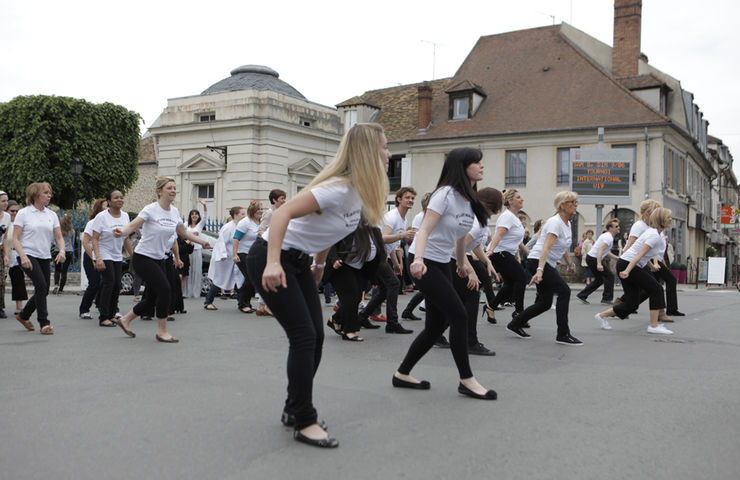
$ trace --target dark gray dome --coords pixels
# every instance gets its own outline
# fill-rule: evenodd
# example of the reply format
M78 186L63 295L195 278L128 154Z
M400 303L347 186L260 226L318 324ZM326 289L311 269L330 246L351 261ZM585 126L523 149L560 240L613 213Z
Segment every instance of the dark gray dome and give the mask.
M307 100L304 96L289 84L279 79L279 73L269 67L258 65L244 65L234 69L230 72L231 76L214 84L200 94L207 95L233 91L248 90L263 90L276 92L300 99Z

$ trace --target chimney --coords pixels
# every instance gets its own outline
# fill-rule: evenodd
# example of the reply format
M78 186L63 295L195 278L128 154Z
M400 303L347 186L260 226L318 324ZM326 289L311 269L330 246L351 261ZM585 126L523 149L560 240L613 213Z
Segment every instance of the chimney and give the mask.
M640 56L641 42L641 16L642 0L614 0L614 33L612 67L612 74L618 78L638 75L638 60Z
M428 128L431 122L432 110L432 86L427 82L423 82L418 88L418 129L421 130Z

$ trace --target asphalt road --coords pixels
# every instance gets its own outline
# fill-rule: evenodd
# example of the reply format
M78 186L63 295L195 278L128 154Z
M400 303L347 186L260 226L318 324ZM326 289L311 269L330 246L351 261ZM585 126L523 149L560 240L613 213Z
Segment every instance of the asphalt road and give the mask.
M485 386L498 390L499 400L486 403L457 394L457 373L449 350L433 349L411 373L432 383L431 391L393 389L390 380L413 336L385 334L383 330L363 331L364 343L345 342L327 329L324 358L315 382L314 402L341 446L329 452L297 443L279 421L286 386L285 369L287 341L274 319L238 313L235 300L217 300L218 312L204 312L200 300L186 299L187 312L169 326L182 342L172 345L155 342L155 323L135 320L132 326L138 337L130 340L118 328L99 328L96 321L77 319L78 296L69 294L50 298L51 316L56 333L49 337L27 331L12 318L0 321L0 479L36 479L434 479L733 479L740 479L740 330L738 322L739 292L732 290L697 290L686 286L679 296L680 309L688 314L669 326L677 332L669 338L646 334L647 310L622 321L613 319L611 332L600 330L592 315L603 307L571 301L571 329L586 344L578 348L555 344L554 310L533 321L530 341L512 337L503 326L512 309L497 312L501 324L479 323L480 340L498 353L495 357L470 357L474 373ZM132 307L132 296L122 297L121 309ZM422 322L404 322L418 331ZM528 289L526 303L533 301L533 291Z

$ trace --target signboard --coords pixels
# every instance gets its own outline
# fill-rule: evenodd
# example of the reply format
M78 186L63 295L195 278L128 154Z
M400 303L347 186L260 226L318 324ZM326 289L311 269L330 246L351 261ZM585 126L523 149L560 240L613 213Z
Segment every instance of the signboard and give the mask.
M709 257L708 260L708 273L707 284L725 284L725 272L726 258L722 257Z
M633 164L633 151L624 149L570 149L571 167L570 190L578 193L580 204L631 204L631 199Z
M720 216L722 225L734 225L738 218L738 214L740 214L740 210L736 207L728 206L721 206Z

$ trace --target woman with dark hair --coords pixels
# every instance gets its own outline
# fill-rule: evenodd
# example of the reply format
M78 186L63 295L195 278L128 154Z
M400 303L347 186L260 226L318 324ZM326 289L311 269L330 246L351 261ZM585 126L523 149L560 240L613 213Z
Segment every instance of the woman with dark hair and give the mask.
M250 248L257 238L260 223L263 212L262 204L258 201L252 200L247 210L247 216L239 221L234 232L232 241L233 259L236 265L244 277L244 282L238 292L238 309L245 314L254 313L255 311L251 304L251 300L255 294L255 289L250 280L246 268L246 258Z
M567 264L569 272L575 272L575 265L570 257L568 250L571 245L572 234L570 220L577 213L578 196L575 192L563 191L555 195L554 204L557 213L545 222L535 245L529 252L527 264L527 268L533 276L531 282L537 284L537 296L534 303L517 316L507 325L507 329L519 337L525 339L531 337L523 329L529 320L549 310L552 304L554 295L557 294L556 312L557 326L556 343L565 345L576 346L584 345L581 341L571 335L568 323L570 288L557 271L557 263L561 258Z
M53 329L48 318L47 297L49 291L50 275L50 262L51 258L50 249L52 241L56 242L58 252L55 259L55 263L63 263L65 259L65 248L58 217L54 212L47 208L52 196L51 186L45 182L37 182L29 185L26 189L26 202L28 206L19 211L15 218L13 235L14 245L22 269L31 280L34 287L34 294L28 301L23 309L16 315L16 319L29 331L33 331L34 327L29 320L30 316L36 311L41 334L50 335L54 333Z
M410 249L410 253L414 255L410 268L412 276L417 280L417 285L424 294L426 306L426 319L424 328L412 343L404 359L392 379L393 386L403 388L430 389L429 381L420 381L410 376L411 370L430 349L441 335L449 322L451 351L458 370L460 381L458 388L459 393L478 399L494 400L498 397L495 391L484 388L473 375L469 364L467 338L467 314L465 306L456 293L453 281L452 256L462 261L456 267L457 275L468 278L472 287L477 289L477 280L465 254L465 235L470 231L476 218L482 225L487 223L488 216L485 207L478 199L475 186L483 177L482 154L480 150L469 148L456 148L448 153L436 189L431 197L421 226Z
M94 300L99 312L100 306L98 294L102 277L100 273L95 268L95 259L92 247L92 241L94 220L97 215L108 207L107 200L101 198L96 200L90 213L89 220L84 229L83 233L82 246L84 251L82 265L88 281L88 285L83 295L79 308L79 316L83 319L93 319L90 310Z
M486 305L485 309L490 323L496 323L494 311L498 305L513 298L515 308L511 318L519 316L524 309L523 305L526 283L526 275L523 267L516 257L517 252L521 251L528 254L529 250L523 243L525 231L521 221L518 217L518 213L523 206L523 199L516 189L507 189L504 193L503 200L506 210L498 217L493 238L488 248L491 260L494 266L503 278L503 286L493 300Z
M124 247L130 256L134 253L128 238L117 238L112 234L115 228L124 228L130 221L129 213L121 211L124 202L122 193L116 189L106 195L108 209L97 214L92 226L93 233L92 244L95 257L95 269L101 274L101 281L99 307L99 327L116 327L114 318L118 310L118 303L121 281L123 261L122 251Z
M363 295L363 289L369 280L374 278L384 251L384 245L381 230L375 227L370 227L363 217L357 230L333 246L328 255L326 263L331 267L326 269L323 278L325 283L330 282L334 285L339 299L339 308L327 322L327 326L341 336L343 340L358 342L365 341L358 334L361 324L358 312L358 307Z
M126 237L134 231L141 229L141 238L135 248L132 263L135 270L147 284L147 294L127 313L118 320L118 325L131 339L137 335L129 328L131 322L138 316L150 311L154 308L158 323L155 337L157 341L167 343L176 343L180 341L167 332L167 320L169 311L171 290L165 271L165 260L173 242L172 236L173 232L207 248L210 246L207 241L189 233L185 227L178 211L173 205L177 192L176 184L173 179L166 177L159 177L156 183L157 201L144 207L136 218L122 228L113 228L113 235L117 238Z
M283 424L294 427L294 440L322 448L338 447L338 441L326 433L326 425L318 421L312 399L313 380L320 363L324 338L322 310L316 285L322 276L328 251L338 238L343 238L356 229L363 211L370 224L380 224L388 191L387 168L391 157L383 129L378 123L357 123L346 132L332 161L324 167L309 185L273 213L268 230L254 242L247 256L247 268L250 278L286 333L290 344L287 363L288 393L282 416Z
M67 214L64 214L60 220L60 226L66 249L65 254L65 261L61 264L55 263L54 280L55 286L52 292L54 294L62 293L66 283L68 270L73 258L74 243L75 237L75 232L73 228L71 217Z
M192 243L193 250L189 257L189 267L186 274L184 268L182 272L182 289L184 298L197 298L201 296L202 282L202 246L197 243ZM208 216L206 203L202 198L198 198L198 202L202 205L203 211L203 215L196 209L191 210L188 215L187 231L196 236L201 234L208 220ZM185 261L184 256L181 251L181 258Z
M16 303L15 314L17 315L23 307L22 302L28 299L24 278L24 273L18 262L18 257L15 252L13 238L13 229L16 216L20 209L18 202L9 199L8 203L7 212L10 216L11 225L4 238L4 247L3 245L5 263L8 267L8 275L11 281L11 298Z
M482 224L476 219L473 227L465 237L467 261L473 268L476 277L482 285L488 284L488 288L492 290L491 282L492 276L498 278L498 274L483 249L487 242L490 235L490 231L487 224ZM496 353L479 341L477 334L477 323L479 308L480 291L474 283L458 276L454 276L454 285L457 293L465 306L468 316L468 353L485 356L492 356ZM488 187L478 190L478 198L485 207L489 217L499 212L502 206L502 193L496 189ZM456 268L455 259L453 259L452 269Z

